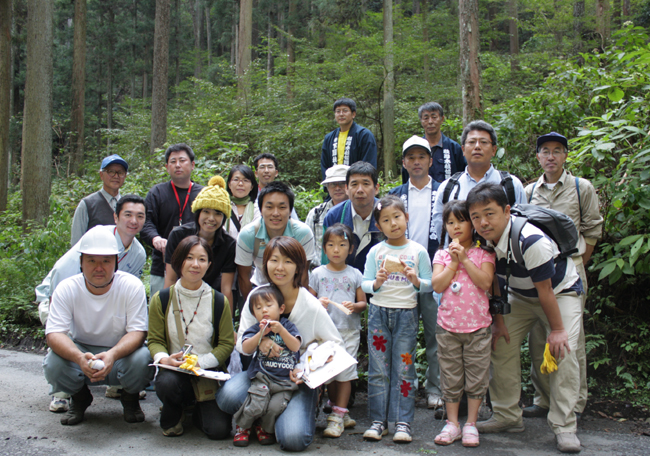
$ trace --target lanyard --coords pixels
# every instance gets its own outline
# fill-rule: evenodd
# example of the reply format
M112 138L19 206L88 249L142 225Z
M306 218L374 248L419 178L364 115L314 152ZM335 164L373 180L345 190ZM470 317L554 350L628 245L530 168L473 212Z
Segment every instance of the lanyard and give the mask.
M182 217L185 209L188 203L191 191L192 186L193 182L190 182L189 188L188 188L184 204L181 209L181 207L180 200L175 186L173 182L171 182L172 187L179 207L179 226L183 225L182 224Z
M128 250L127 248L126 250L120 259L119 255L118 257L118 266L122 260L127 256L130 251L130 246ZM114 235L116 234L117 228L116 226L114 229Z

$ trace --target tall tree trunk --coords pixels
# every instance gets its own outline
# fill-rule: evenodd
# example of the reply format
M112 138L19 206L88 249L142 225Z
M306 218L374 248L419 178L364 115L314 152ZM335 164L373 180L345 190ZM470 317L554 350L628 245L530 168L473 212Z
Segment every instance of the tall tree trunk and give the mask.
M629 17L631 13L631 7L630 0L623 0L622 12L622 16L625 17Z
M573 25L574 36L573 39L573 50L576 54L582 51L582 35L584 24L585 0L577 0L574 3L573 16L574 20Z
M174 35L176 51L174 61L175 59L175 85L177 88L180 84L180 55L181 51L180 49L181 43L180 39L181 27L181 21L179 3L180 5L180 0L175 0L175 15L176 19L175 24L175 35Z
M12 66L11 61L12 0L0 0L0 211L5 211L7 207L8 189L8 177L10 154L10 142L11 92L11 70Z
M274 74L274 58L272 50L273 29L273 25L272 21L273 17L273 11L272 7L268 10L267 35L267 82L270 83L272 78Z
M210 67L212 63L212 40L211 27L210 8L209 1L205 8L206 28L207 53L208 63L208 67Z
M428 0L420 0L420 9L422 16L422 26L423 42L425 46L425 51L423 55L423 75L426 87L429 83L430 77L430 59L428 50L429 42L428 14Z
M423 2L420 0L413 0L413 7L412 5L413 13L414 15L422 13L421 12L421 2L423 6L426 6L426 0L423 1Z
M478 7L478 0L459 0L460 42L460 73L462 94L463 114L463 125L483 117L483 112L481 100L480 85L479 46Z
M106 107L107 121L107 129L111 130L113 126L113 80L114 58L114 52L115 46L113 33L108 38L107 82L107 103ZM114 30L114 9L110 6L108 9L108 20L109 30ZM107 142L107 146L110 147L111 143L110 136L109 134Z
M166 142L168 77L169 43L170 21L170 0L157 0L156 5L154 42L153 68L152 109L151 137L150 150L151 154L155 153L155 149L163 145Z
M142 80L142 98L145 99L148 97L148 75L146 71L146 69L143 73Z
M294 97L293 90L293 82L295 58L295 45L294 38L297 18L296 17L296 11L297 9L296 0L289 0L288 21L289 21L288 28L287 51L288 60L287 61L287 99L291 101Z
M136 80L135 65L137 60L136 51L136 42L134 38L131 45L132 60L131 75L131 99L134 100L136 96ZM132 13L132 30L137 33L137 0L133 0Z
M193 0L193 16L194 38L195 65L194 74L194 78L199 78L202 70L202 61L201 52L203 13L202 0Z
M509 29L510 45L511 67L511 71L517 71L518 69L519 40L518 33L518 21L517 0L508 0Z
M84 148L85 134L84 129L85 107L85 82L86 50L86 0L75 0L73 51L72 86L72 96L71 131L70 140L72 151L70 159L70 171L76 174L80 174L83 166L84 156Z
M44 224L48 218L51 180L52 154L52 99L53 65L53 1L37 0L27 0L27 44L24 119L23 124L22 159L23 221L31 220Z
M394 142L395 142L394 125L394 118L395 114L394 109L395 100L394 93L394 69L393 24L393 4L392 0L383 0L383 40L385 54L384 61L384 75L385 73L384 88L383 127L383 147L384 167L385 177L395 175Z
M238 48L237 44L238 40L238 28L239 14L238 10L239 8L239 4L238 0L234 0L234 6L233 10L231 30L230 63L231 66L235 66L237 70Z
M610 7L609 0L597 0L596 3L597 31L601 38L601 48L605 48L609 42L610 34Z
M248 73L251 61L252 31L252 20L253 0L241 0L240 4L239 27L238 52L237 67L238 89L238 96L243 99L248 99L250 87L250 77Z

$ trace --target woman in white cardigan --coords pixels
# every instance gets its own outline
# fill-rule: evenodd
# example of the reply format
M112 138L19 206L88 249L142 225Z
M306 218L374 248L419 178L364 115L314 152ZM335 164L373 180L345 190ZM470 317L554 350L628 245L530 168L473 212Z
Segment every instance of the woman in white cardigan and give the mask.
M283 293L285 309L284 315L297 327L301 337L301 355L311 343L331 340L343 346L340 335L323 306L308 290L301 285L301 280L308 267L305 253L300 243L294 239L284 236L272 238L265 248L263 259L263 270L271 284L265 286L275 286ZM284 451L301 451L307 448L312 442L315 430L316 407L318 400L318 391L302 384L293 396L284 412L278 417L275 427L277 440ZM224 412L234 414L245 401L250 383L246 371L232 377L218 392L218 403ZM239 352L245 355L251 355L242 351L241 338L243 332L257 321L250 311L247 301L242 310L236 347ZM266 336L259 345L260 350L277 357L283 349Z

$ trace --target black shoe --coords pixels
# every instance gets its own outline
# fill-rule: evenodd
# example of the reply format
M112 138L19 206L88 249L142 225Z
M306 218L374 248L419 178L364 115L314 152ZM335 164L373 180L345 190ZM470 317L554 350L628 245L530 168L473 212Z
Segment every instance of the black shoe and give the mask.
M126 422L131 423L135 423L142 422L145 420L145 416L140 406L139 401L139 393L128 393L124 390L122 390L120 400L123 406L124 412L124 418Z
M76 425L83 421L85 411L91 404L93 400L93 397L87 385L84 384L81 390L72 396L70 403L69 410L62 416L60 421L62 425Z
M537 405L531 405L531 406L524 408L522 412L523 417L530 418L547 417L549 410L541 407Z

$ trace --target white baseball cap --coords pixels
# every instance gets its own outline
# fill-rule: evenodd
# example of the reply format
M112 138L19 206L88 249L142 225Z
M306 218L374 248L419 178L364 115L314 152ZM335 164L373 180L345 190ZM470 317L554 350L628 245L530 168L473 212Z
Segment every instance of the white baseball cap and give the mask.
M403 158L409 149L415 147L420 147L426 150L431 157L431 150L430 146L428 142L425 138L418 136L414 135L407 140L403 145Z
M345 182L347 173L349 166L347 165L334 165L326 170L326 179L320 184L323 185L330 183L339 182Z

